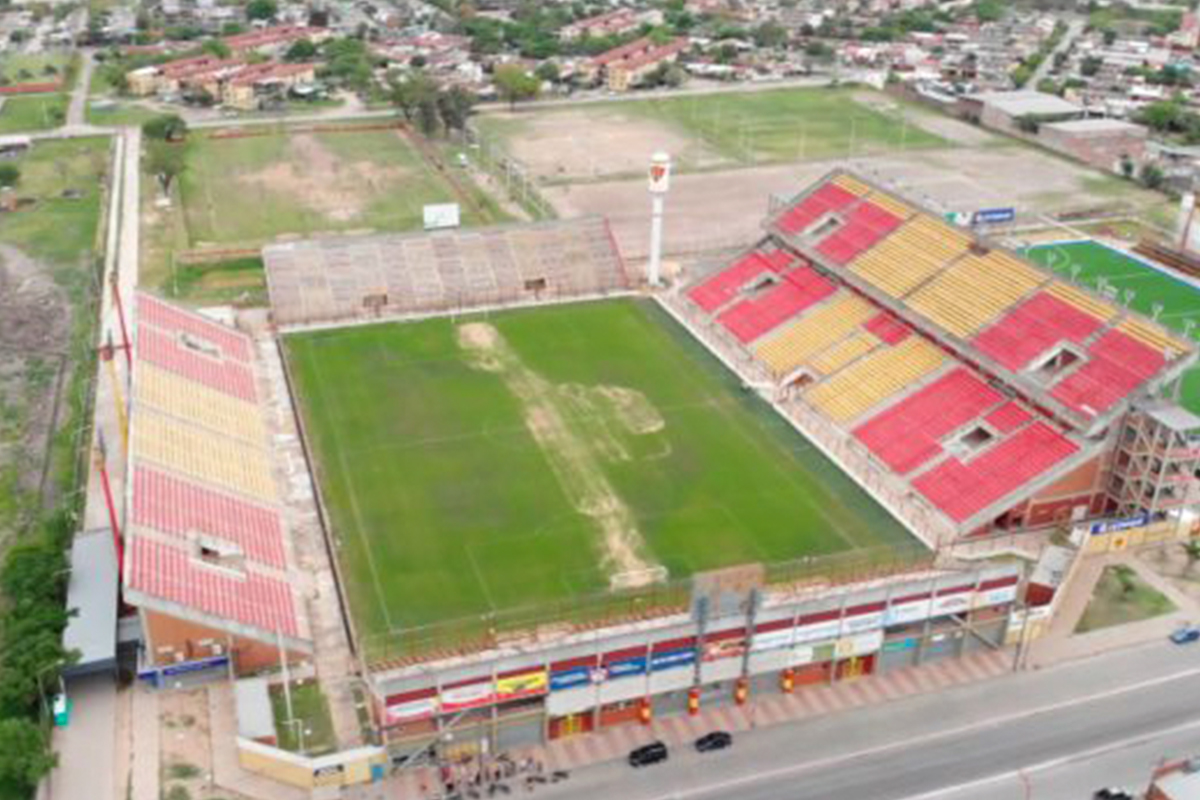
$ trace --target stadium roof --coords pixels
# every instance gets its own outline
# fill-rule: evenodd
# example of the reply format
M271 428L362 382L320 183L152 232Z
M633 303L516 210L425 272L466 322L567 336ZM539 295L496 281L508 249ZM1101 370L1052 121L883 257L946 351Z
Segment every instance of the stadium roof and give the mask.
M873 468L883 468L925 500L961 532L972 531L1103 452L1105 428L1137 398L1152 396L1156 388L1179 376L1197 358L1194 346L1154 322L1076 286L852 174L837 171L795 199L765 221L769 237L722 272L689 289L688 298L781 384L795 386L805 404L869 452Z
M598 216L574 220L499 227L366 236L338 236L269 245L263 251L273 315L277 323L284 325L328 322L444 311L471 306L603 294L628 289L628 278L606 221Z
M130 441L130 508L124 574L127 601L131 603L239 635L274 643L282 635L290 648L307 649L308 627L298 593L299 578L290 561L288 536L280 510L262 396L257 384L253 343L245 334L141 294L136 305L135 354Z
M84 675L116 668L117 611L118 601L118 573L112 532L108 529L77 533L71 548L71 568L66 607L76 612L68 621L63 638L63 645L66 651L79 651L79 659L63 671L67 677Z

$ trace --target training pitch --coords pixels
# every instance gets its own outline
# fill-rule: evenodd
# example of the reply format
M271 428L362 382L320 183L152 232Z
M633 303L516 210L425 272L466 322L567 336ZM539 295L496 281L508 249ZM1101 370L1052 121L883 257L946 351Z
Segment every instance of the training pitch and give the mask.
M1186 322L1200 323L1200 289L1149 265L1134 257L1095 241L1074 241L1033 246L1025 253L1028 257L1064 276L1076 274L1081 283L1100 291L1100 279L1117 292L1115 299L1146 315L1153 315L1157 307L1159 322L1183 334ZM1200 415L1200 370L1193 369L1185 376L1180 399L1188 409ZM1191 335L1195 336L1200 330L1194 327Z
M379 324L287 335L285 345L323 496L339 548L344 581L360 635L368 636L441 621L555 603L608 589L614 576L636 583L665 569L670 578L746 562L770 562L912 541L901 525L694 341L687 332L649 300L617 300L408 323Z

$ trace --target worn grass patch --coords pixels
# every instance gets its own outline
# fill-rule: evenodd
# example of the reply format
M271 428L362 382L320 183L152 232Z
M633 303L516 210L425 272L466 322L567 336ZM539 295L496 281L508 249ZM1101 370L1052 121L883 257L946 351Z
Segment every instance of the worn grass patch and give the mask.
M1116 565L1105 568L1094 590L1093 595L1076 628L1076 633L1082 633L1103 628L1147 619L1169 613L1176 608L1166 596L1143 581L1132 568L1125 565Z
M270 686L270 695L276 730L278 747L293 752L303 752L309 755L320 755L336 751L337 744L328 702L316 680L292 681L290 689L293 717L289 719L285 693L281 684Z

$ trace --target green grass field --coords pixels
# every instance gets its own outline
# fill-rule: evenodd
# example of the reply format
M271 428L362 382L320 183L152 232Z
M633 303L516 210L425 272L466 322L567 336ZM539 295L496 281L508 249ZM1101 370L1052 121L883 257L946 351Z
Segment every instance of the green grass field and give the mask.
M902 115L894 102L897 113L885 113L857 101L854 96L862 90L821 88L817 89L785 89L756 92L721 93L701 96L673 97L628 103L629 110L660 120L700 138L730 159L742 163L760 163L831 158L850 154L863 155L876 152L947 145L946 141L920 128Z
M374 634L490 612L550 604L606 589L620 559L610 532L648 567L665 566L671 578L743 562L772 562L914 541L892 517L757 397L741 389L734 378L658 307L647 301L622 300L507 312L480 318L374 325L289 335L285 343L322 490L340 548L346 586L360 634ZM475 351L460 341L468 322L494 326L493 350Z
M10 97L5 100L0 112L0 133L4 134L45 130L61 126L65 120L68 103L68 95L61 93L51 93Z
M1100 277L1120 293L1119 300L1124 303L1126 290L1134 291L1130 305L1135 310L1151 316L1156 306L1161 306L1159 321L1181 333L1187 320L1200 324L1200 290L1147 265L1133 257L1094 241L1081 241L1034 246L1027 251L1029 258L1069 277L1074 267L1078 267L1078 277L1084 284L1098 289ZM1200 413L1200 370L1193 369L1185 376L1181 398L1183 404L1195 413ZM1200 332L1199 326L1193 330L1193 336Z

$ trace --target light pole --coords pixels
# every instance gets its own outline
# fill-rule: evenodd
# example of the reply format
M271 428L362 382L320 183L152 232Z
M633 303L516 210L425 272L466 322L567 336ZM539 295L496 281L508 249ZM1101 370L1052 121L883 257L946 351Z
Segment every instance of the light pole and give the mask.
M651 158L648 187L652 200L652 209L650 254L647 277L650 287L657 287L661 285L662 220L664 210L665 196L669 189L671 168L671 158L666 152L658 151Z

